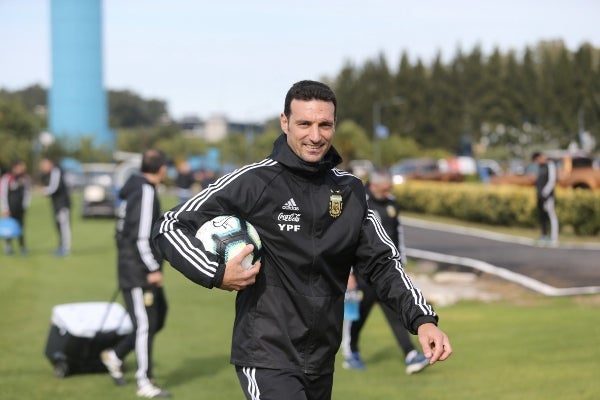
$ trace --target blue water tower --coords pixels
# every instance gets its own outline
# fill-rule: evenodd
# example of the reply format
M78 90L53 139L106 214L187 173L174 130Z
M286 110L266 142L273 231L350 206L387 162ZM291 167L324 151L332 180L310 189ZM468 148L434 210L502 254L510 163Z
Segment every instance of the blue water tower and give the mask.
M52 65L52 82L49 94L49 131L71 148L78 146L81 138L90 136L93 140L93 145L103 147L111 151L114 147L114 133L108 128L108 103L103 83L102 36L102 23L101 0L51 0L51 43Z

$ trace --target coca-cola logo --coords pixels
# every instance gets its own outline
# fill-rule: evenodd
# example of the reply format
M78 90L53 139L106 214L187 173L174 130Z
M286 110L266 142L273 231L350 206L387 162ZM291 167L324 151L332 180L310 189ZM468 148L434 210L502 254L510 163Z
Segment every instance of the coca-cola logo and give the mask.
M278 221L295 222L299 222L301 214L299 213L293 213L289 214L279 213L278 217Z

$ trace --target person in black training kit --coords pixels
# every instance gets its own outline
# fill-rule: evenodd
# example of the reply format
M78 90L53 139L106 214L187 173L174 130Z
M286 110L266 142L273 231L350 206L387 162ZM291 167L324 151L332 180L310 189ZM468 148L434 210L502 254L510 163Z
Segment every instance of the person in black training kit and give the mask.
M45 185L44 189L44 193L51 198L56 226L59 236L59 245L54 254L60 257L66 256L70 253L71 247L71 230L70 211L71 203L69 189L66 183L62 169L52 159L45 157L40 161L39 166L42 176L42 181Z
M24 161L20 160L13 163L10 171L3 175L0 181L0 209L2 216L14 218L21 225L21 234L18 238L21 255L27 254L27 249L25 243L24 230L24 222L26 211L30 204L31 198L31 180L27 173L27 167ZM6 239L5 250L6 254L13 254L12 239Z
M180 162L177 169L177 176L175 180L176 192L177 198L180 203L185 201L189 199L192 195L192 187L195 182L195 177L194 173L191 169L189 162L186 160Z
M161 212L156 187L166 176L167 162L165 155L161 150L149 149L142 154L141 174L133 174L120 190L119 197L122 202L119 207L116 229L116 240L118 252L118 280L125 304L134 328L133 332L111 349L107 349L101 353L101 359L116 384L121 385L126 383L121 369L122 361L131 350L135 349L137 365L136 377L137 385L137 396L147 398L171 397L169 393L154 384L152 372L153 361L152 357L154 336L164 327L167 311L167 304L163 288L162 257L152 246L150 240L151 229Z
M247 399L278 400L326 400L331 398L335 357L341 342L345 291L351 266L372 286L380 299L394 309L411 332L417 333L430 363L446 359L453 352L448 338L437 326L438 316L403 271L399 253L374 214L368 208L363 184L357 177L334 167L343 160L332 146L335 129L337 100L334 93L326 84L313 81L301 81L292 86L286 96L280 123L283 133L275 142L271 155L258 163L250 164L222 177L186 202L165 213L153 228L153 240L169 262L190 280L205 287L238 291L230 361L235 367L241 387ZM254 250L250 244L226 263L219 263L219 256L208 253L195 235L199 227L214 217L233 214L253 224L260 236L263 247L262 260L246 270L240 262Z
M559 224L555 209L555 198L554 191L557 180L557 170L556 165L543 154L539 152L535 152L532 156L532 161L538 164L538 174L535 182L537 198L537 207L540 221L541 235L539 242L544 245L549 245L554 246L558 244Z
M371 174L366 186L369 208L375 213L389 237L399 250L401 255L402 264L406 265L404 237L399 213L400 207L398 203L391 193L393 187L392 176L386 171L376 171ZM343 364L344 368L362 370L366 367L360 355L358 344L361 332L373 306L378 300L374 291L361 276L351 273L348 285L348 290L357 289L361 291L363 295L359 309L359 319L355 321L345 321L343 334L342 347L345 360ZM406 373L411 374L419 372L429 365L429 360L421 353L416 350L409 333L402 324L398 315L385 304L381 304L382 310L393 332L397 342L404 352L405 357Z

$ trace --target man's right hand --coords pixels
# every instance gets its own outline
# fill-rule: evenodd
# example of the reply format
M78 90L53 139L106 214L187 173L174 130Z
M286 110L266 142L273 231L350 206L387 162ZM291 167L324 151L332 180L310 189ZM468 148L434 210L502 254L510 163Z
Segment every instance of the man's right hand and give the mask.
M163 275L161 271L156 271L149 273L145 276L147 277L147 282L152 285L159 287L163 287Z
M229 291L239 291L245 289L246 287L255 283L256 277L260 270L261 266L260 262L255 263L251 268L245 270L242 266L242 260L252 252L254 248L252 244L248 244L241 252L227 262L225 266L225 270L222 282L220 288Z

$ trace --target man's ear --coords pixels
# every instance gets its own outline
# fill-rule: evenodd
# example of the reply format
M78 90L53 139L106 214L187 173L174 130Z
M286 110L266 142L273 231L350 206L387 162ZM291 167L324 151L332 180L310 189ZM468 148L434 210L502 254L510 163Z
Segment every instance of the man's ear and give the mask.
M280 126L282 131L286 134L288 133L288 119L283 112L280 115Z

